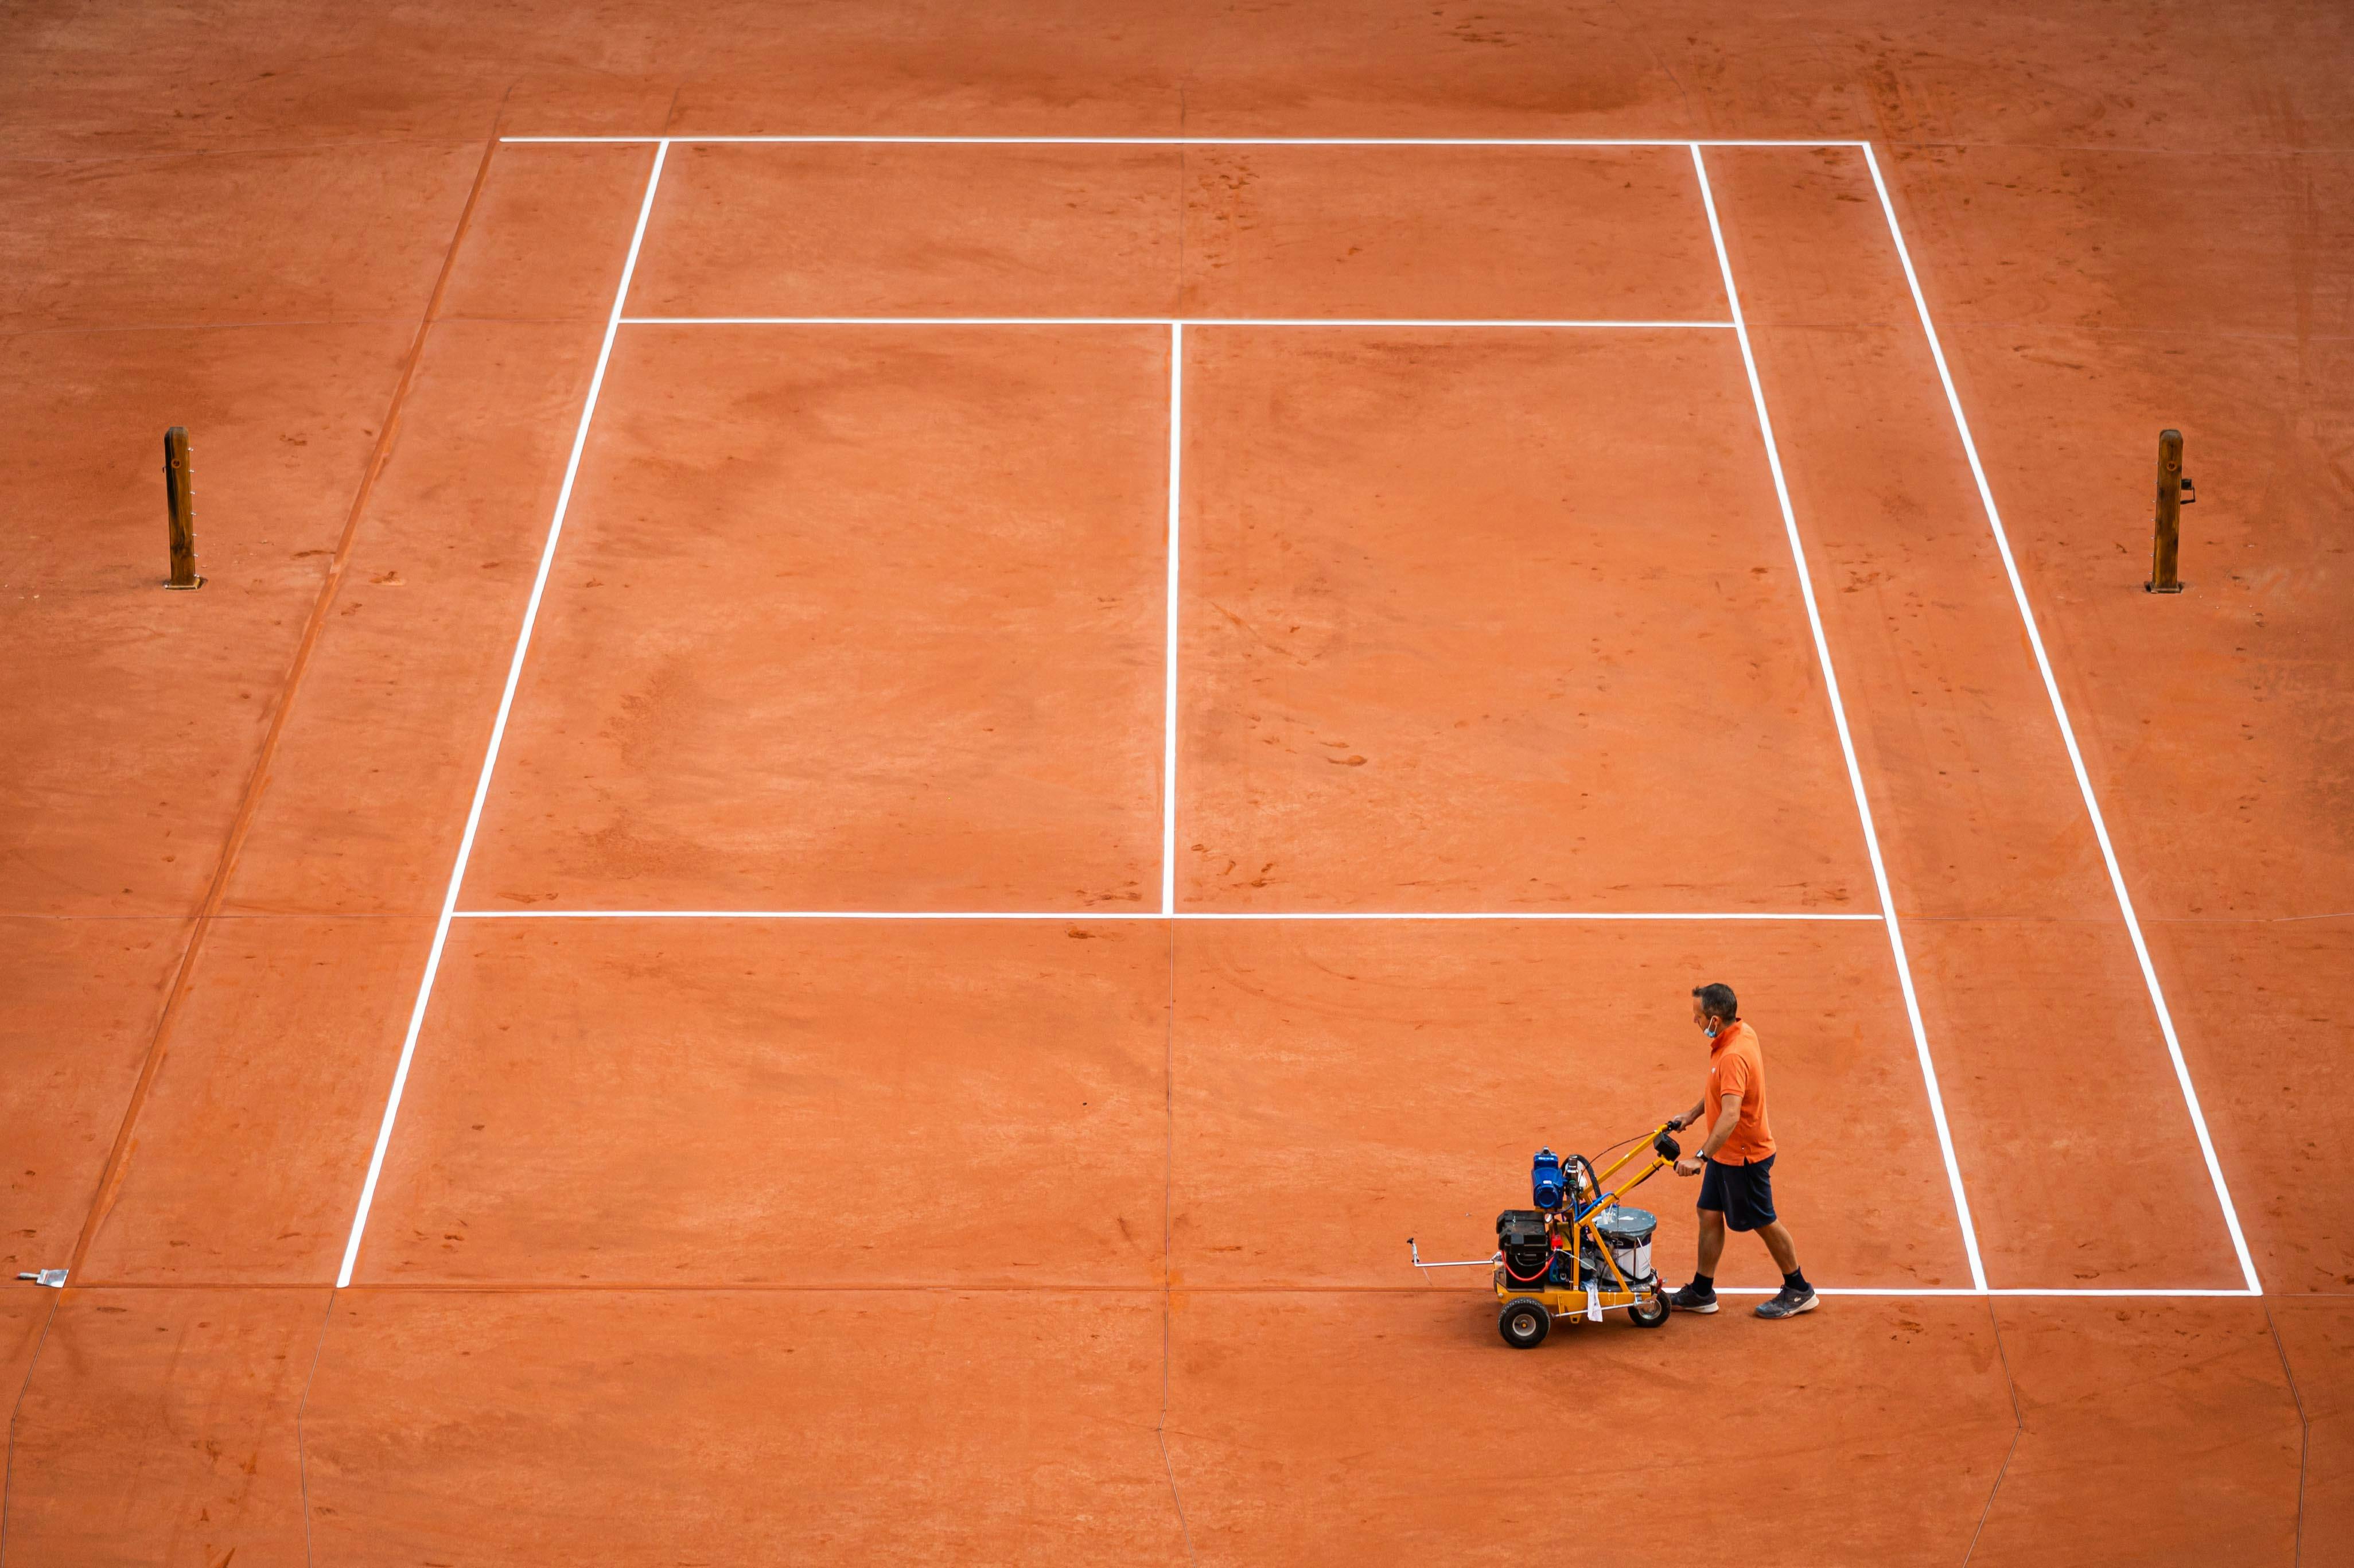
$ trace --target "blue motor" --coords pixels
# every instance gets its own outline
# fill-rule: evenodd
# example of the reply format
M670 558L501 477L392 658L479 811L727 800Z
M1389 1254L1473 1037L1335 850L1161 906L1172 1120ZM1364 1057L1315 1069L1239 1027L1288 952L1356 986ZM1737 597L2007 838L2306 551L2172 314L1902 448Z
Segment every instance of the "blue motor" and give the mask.
M1572 1189L1570 1176L1564 1170L1561 1159L1546 1147L1539 1150L1533 1158L1532 1174L1532 1201L1538 1209L1549 1212L1561 1210Z

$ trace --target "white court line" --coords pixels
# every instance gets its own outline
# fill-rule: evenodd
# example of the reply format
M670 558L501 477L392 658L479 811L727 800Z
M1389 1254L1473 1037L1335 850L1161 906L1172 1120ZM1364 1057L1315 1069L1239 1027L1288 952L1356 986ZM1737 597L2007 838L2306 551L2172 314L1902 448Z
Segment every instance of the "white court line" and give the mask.
M2003 1298L2070 1298L2126 1299L2145 1298L2251 1298L2261 1293L2245 1289L2193 1287L2175 1288L1901 1287L1846 1287L1817 1286L1817 1294L1826 1297ZM1715 1287L1717 1296L1771 1297L1780 1287Z
M1864 154L1980 500L2093 829L2217 1198L2249 1291L2260 1291L2260 1284L2160 984L2021 577L1885 183L1870 143L1865 143Z
M658 142L642 203L540 557L453 867L340 1266L337 1288L349 1287L452 919L557 547L578 472L588 436L669 148Z
M1867 144L1856 140L1790 140L1734 139L1694 142L1684 138L1429 138L1101 136L795 135L502 136L504 144L576 144L597 143L854 145L1299 146L1344 147L1776 147L1797 148L1856 147Z
M1166 610L1161 915L1174 914L1176 848L1179 662L1179 604L1182 406L1183 323L1171 323L1171 339L1166 565Z
M1344 317L1236 318L1099 316L762 316L624 317L624 326L810 325L892 326L1172 326L1277 328L1607 329L1733 330L1735 323L1712 321L1541 318L1364 318Z
M453 910L451 917L464 919L710 919L921 921L1053 921L1061 922L1144 921L1412 922L1517 921L1587 922L1880 922L1877 914L1797 912L1397 912L1032 911L923 911L722 909L539 909L535 910Z
M1806 557L1700 144L1690 148L1762 438L1800 590L1859 817L1896 971L1974 1285L1983 1290L1988 1283L1914 988L1900 924Z

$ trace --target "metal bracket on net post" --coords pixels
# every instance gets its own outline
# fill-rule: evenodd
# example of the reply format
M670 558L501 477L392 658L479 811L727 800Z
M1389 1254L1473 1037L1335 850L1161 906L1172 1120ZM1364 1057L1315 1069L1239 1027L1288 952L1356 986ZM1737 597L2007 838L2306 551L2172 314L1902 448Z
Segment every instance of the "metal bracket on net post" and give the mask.
M206 578L196 574L188 436L185 427L171 427L164 437L166 493L169 537L170 576L164 587L174 589L194 589L202 586Z
M2146 592L2171 594L2183 591L2179 574L2180 507L2195 501L2195 487L2182 472L2183 438L2179 430L2169 429L2160 431L2151 576L2145 585Z

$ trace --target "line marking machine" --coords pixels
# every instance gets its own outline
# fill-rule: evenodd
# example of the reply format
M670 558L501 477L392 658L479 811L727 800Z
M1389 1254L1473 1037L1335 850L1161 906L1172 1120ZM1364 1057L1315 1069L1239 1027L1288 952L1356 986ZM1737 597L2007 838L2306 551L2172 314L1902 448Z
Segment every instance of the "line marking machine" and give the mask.
M1606 1311L1622 1310L1638 1327L1657 1329L1670 1316L1666 1292L1649 1260L1657 1217L1646 1210L1621 1204L1620 1198L1679 1159L1681 1151L1667 1123L1652 1129L1647 1148L1632 1149L1599 1173L1583 1154L1558 1156L1547 1147L1532 1157L1531 1210L1505 1210L1497 1218L1498 1251L1488 1260L1424 1261L1413 1236L1408 1238L1410 1255L1416 1269L1491 1266L1500 1308L1499 1331L1506 1343L1517 1349L1532 1349L1546 1340L1554 1318L1600 1322ZM1640 1171L1614 1189L1603 1185L1644 1151L1654 1157Z

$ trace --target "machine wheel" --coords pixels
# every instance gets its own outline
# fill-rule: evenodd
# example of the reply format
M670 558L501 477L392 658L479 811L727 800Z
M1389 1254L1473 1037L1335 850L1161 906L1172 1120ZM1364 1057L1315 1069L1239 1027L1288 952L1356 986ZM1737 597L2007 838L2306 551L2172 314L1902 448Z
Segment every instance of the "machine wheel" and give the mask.
M1524 1299L1508 1301L1500 1314L1499 1326L1500 1333L1507 1344L1517 1349L1534 1348L1542 1343L1549 1333L1551 1313L1542 1302Z
M1670 1310L1669 1303L1663 1292L1656 1288L1645 1302L1631 1307L1628 1309L1629 1319L1639 1328L1655 1329L1664 1325L1670 1317Z

